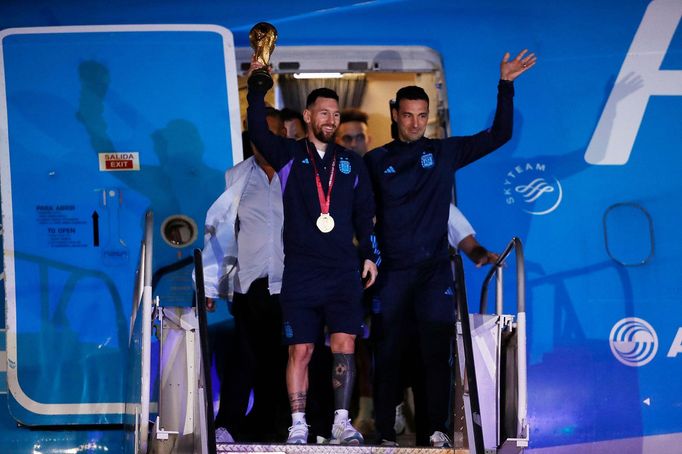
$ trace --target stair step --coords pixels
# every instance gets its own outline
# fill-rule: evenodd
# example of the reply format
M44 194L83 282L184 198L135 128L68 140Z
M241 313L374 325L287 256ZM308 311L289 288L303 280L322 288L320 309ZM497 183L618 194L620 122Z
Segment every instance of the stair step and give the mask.
M255 444L217 443L217 452L243 452L263 454L377 454L469 454L469 449L463 449L431 448L425 447L385 447L368 445L364 446L337 446L312 444L300 445L274 444Z

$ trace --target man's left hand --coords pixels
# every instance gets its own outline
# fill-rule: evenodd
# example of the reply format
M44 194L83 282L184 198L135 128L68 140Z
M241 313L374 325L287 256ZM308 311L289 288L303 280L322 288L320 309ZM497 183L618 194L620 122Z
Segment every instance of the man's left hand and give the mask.
M373 285L376 279L378 272L376 264L370 260L366 259L363 264L362 279L364 280L366 279L364 287L365 289Z
M502 80L512 81L518 77L521 74L535 65L537 58L534 53L532 53L525 55L528 51L527 49L523 49L514 59L510 60L510 56L509 52L505 53L505 54L500 65L500 76Z

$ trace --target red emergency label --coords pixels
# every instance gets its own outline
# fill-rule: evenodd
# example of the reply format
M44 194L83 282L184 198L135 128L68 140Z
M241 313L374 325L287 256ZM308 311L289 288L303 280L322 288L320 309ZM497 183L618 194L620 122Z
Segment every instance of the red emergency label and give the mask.
M139 159L139 152L108 152L106 153L99 153L99 167L100 171L133 171L140 170Z

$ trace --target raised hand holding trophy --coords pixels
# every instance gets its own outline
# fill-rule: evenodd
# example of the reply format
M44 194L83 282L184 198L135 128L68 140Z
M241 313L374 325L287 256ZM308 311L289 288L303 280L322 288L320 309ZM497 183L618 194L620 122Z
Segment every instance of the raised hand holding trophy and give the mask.
M275 47L275 43L277 39L277 31L273 25L265 22L260 22L253 27L249 34L249 38L250 44L254 51L254 59L263 64L264 67L254 70L248 80L249 89L255 89L259 91L268 91L273 85L273 80L267 68L268 67L271 55Z

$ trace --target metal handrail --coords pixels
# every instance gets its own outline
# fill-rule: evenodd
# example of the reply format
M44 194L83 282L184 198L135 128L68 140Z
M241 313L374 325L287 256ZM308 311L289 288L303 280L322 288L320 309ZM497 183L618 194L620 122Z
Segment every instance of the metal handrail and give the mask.
M205 412L207 443L208 441L207 450L208 454L216 454L216 446L213 401L211 374L211 356L208 335L208 325L203 270L202 251L199 249L194 249L193 254L195 270L196 288L194 304L196 309L199 323L199 327L200 347L203 365L203 379L206 398L205 403L205 407L199 410Z
M471 451L476 454L481 454L485 452L479 395L476 373L476 365L474 360L473 343L466 292L464 272L461 256L455 253L454 258L455 291L457 318L461 325L464 354L464 358L465 370L460 372L463 374L462 381L469 394L469 399L471 415L471 421L470 428L473 433L469 434L473 442L473 448L470 443Z
M173 263L159 268L153 273L152 278L152 282L151 284L153 289L157 289L158 285L162 278L170 273L181 269L193 263L193 256L187 256L182 259L177 261Z
M151 345L152 301L152 270L153 242L153 212L149 209L145 215L145 228L143 240L143 263L139 278L143 281L142 300L142 319L141 324L142 332L141 373L140 431L141 435L139 440L138 453L144 453L148 452L148 442L150 403L151 373Z
M518 378L517 383L517 437L522 438L528 437L527 428L527 382L526 331L525 294L525 265L522 241L514 236L487 275L484 281L481 292L480 313L484 315L487 311L487 289L493 275L498 275L496 303L497 316L502 314L502 297L503 293L502 282L502 267L504 262L513 249L515 250L516 260L517 294L517 313L516 317Z
M143 240L141 247L137 267L135 273L135 280L133 292L133 304L130 318L129 335L128 344L131 345L134 333L134 328L137 317L137 313L141 304L144 287L144 272L145 250L145 245Z
M483 283L481 293L480 308L479 313L483 314L487 313L487 308L488 286L493 276L497 274L500 278L497 287L498 291L496 297L498 302L497 306L498 315L501 315L501 304L502 293L501 284L502 268L505 261L514 248L516 255L517 294L517 312L525 312L525 265L522 241L517 237L513 237L488 273Z
M153 235L153 212L149 209L145 214L145 226L143 234L143 238L141 244L138 265L135 274L135 280L133 298L133 305L131 313L131 337L132 335L132 328L134 324L140 304L143 302L144 292L144 287L152 285L152 275L151 271L152 263Z

